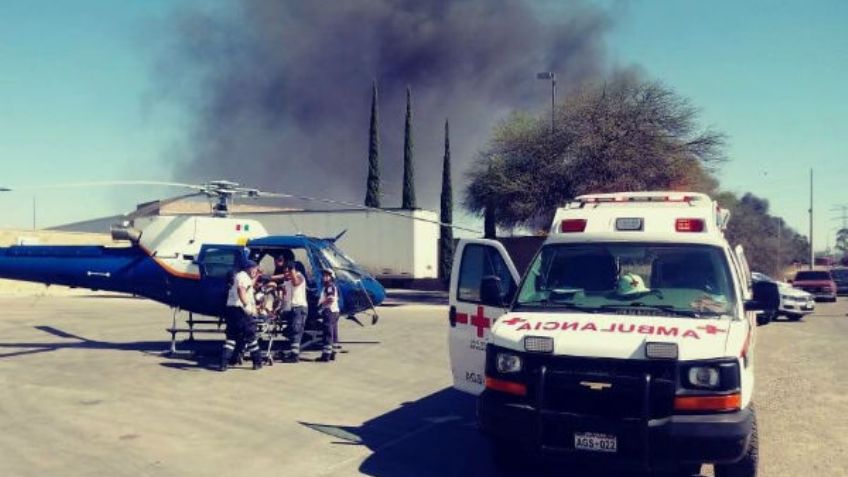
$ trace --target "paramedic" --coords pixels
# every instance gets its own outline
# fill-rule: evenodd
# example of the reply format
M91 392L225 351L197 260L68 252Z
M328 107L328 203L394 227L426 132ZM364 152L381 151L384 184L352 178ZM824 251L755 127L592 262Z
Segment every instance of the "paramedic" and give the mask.
M289 286L291 292L288 298L291 309L289 313L291 333L290 346L289 352L283 361L296 364L299 360L301 340L303 335L308 314L308 306L306 289L307 287L306 280L303 274L297 270L292 262L287 262L284 267L286 282Z
M259 268L256 262L248 261L240 272L235 274L230 284L225 314L226 326L226 339L221 359L220 370L226 371L235 352L244 349L251 354L254 369L260 369L262 365L261 353L258 346L255 323L253 318L256 314L256 306L253 288L254 282L259 274Z
M338 326L339 313L338 294L335 281L335 272L331 269L324 269L322 272L322 290L318 301L319 309L319 314L323 321L322 329L323 333L323 345L322 354L318 361L325 362L335 360L335 354L334 347Z

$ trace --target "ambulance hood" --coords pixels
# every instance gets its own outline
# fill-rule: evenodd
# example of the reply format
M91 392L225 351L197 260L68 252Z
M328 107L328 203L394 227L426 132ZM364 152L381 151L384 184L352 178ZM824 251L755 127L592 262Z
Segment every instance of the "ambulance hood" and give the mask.
M714 319L624 315L618 314L546 313L510 313L499 318L492 329L492 343L498 346L524 352L524 337L529 336L545 336L554 338L554 354L559 355L629 359L646 359L645 342L669 342L678 343L679 360L706 359L729 356L738 356L741 348L748 339L746 323L728 318ZM729 347L740 348L733 351Z

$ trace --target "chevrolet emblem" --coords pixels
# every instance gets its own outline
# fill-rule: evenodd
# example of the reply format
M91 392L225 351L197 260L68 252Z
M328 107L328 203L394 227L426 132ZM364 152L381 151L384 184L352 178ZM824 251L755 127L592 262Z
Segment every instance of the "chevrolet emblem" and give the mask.
M602 391L612 387L612 383L600 382L581 381L579 384L582 386L588 387L590 390L597 391Z

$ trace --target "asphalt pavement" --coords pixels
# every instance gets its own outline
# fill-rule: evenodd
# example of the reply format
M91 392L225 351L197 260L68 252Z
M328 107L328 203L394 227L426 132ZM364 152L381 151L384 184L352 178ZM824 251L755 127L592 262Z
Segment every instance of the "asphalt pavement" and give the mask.
M489 450L474 424L474 400L451 389L446 343L446 309L439 296L418 304L414 296L399 297L380 309L380 319L376 326L343 320L340 332L345 352L333 363L303 362L295 365L277 364L255 372L243 366L223 373L212 370L217 343L196 346L201 355L179 358L160 355L169 345L165 331L172 319L168 308L143 300L102 294L70 296L0 297L0 476L150 476L280 476L366 475L373 476L484 476L496 474ZM760 423L761 476L848 475L848 346L848 301L820 305L816 314L798 323L780 321L758 329L756 350L757 386L755 395ZM527 474L601 477L613 473L548 466ZM702 475L713 475L707 465Z

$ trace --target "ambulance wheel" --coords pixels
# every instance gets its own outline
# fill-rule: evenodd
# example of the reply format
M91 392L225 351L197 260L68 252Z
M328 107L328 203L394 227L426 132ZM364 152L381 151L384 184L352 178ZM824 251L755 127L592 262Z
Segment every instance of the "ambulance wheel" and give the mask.
M527 465L526 452L512 442L500 438L489 436L488 439L495 466L498 470L511 474L523 470L527 470Z
M756 414L752 407L753 419L752 432L748 449L742 459L732 464L715 465L715 477L756 477L758 464L758 438Z
M786 315L789 321L791 321L795 322L800 321L803 317L803 315L801 314L788 314Z

